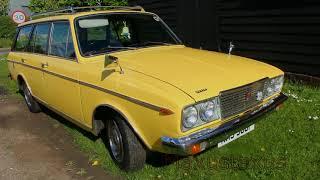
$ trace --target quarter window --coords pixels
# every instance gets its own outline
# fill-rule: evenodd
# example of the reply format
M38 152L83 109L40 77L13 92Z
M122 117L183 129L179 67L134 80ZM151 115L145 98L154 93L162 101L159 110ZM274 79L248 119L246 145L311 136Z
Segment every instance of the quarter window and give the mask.
M38 26L37 24L34 30L30 44L29 52L30 51L35 53L46 54L47 54L48 35L49 33L50 25L48 24L39 24Z
M74 48L72 38L70 31L70 28L69 23L65 22L57 22L52 24L52 31L50 43L49 54L52 55L62 57L69 58L71 59L75 57Z
M29 26L21 28L17 37L17 39L15 45L14 50L19 51L24 51L26 48L28 44L30 35L32 30L32 26Z

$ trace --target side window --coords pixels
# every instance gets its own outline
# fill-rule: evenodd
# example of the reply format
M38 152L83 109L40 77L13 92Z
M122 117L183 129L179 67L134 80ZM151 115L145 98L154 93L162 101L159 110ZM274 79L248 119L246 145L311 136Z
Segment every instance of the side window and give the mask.
M36 53L45 54L47 54L48 37L50 26L50 24L38 24L40 25L36 25L35 29L34 29L30 44L28 51Z
M25 51L27 46L29 42L29 38L32 30L32 26L29 26L21 28L18 34L17 39L15 43L15 45L14 50L19 51Z
M72 59L75 58L74 48L71 34L70 29L69 23L67 22L54 22L52 26L52 31L50 43L49 54L51 55L68 58Z

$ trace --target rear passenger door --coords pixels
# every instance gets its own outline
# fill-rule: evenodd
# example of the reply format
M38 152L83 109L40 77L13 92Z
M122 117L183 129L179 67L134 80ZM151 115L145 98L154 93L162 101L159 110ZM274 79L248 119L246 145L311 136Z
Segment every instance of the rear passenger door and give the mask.
M33 26L29 25L29 26L20 27L18 31L17 37L13 48L10 53L7 60L11 60L16 62L11 66L14 71L15 71L21 75L22 75L33 95L35 95L33 91L36 86L36 82L32 82L33 76L33 75L38 77L41 76L42 72L38 71L34 72L34 70L31 65L30 62L26 61L28 55L26 52L30 37L32 33Z
M43 72L41 68L41 63L47 53L48 37L49 37L50 23L40 23L42 24L24 26L20 28L15 45L14 46L13 51L10 55L10 58L15 60L18 62L15 67L17 71L22 75L25 81L29 87L33 96L42 101L45 102L45 85L43 79Z
M80 93L80 89L78 81L78 77L79 65L75 56L75 51L74 51L72 35L70 28L69 22L65 21L60 21L58 22L53 22L51 28L50 38L49 43L48 56L45 60L43 65L45 70L44 77L46 84L47 101L50 106L66 115L75 120L82 121L82 113Z
M29 44L27 48L27 52L24 57L25 59L25 64L30 65L34 68L33 69L30 78L29 76L29 80L33 95L38 99L46 103L47 101L46 83L44 80L44 74L42 64L47 55L48 51L48 42L51 23L42 23L40 24L36 24L34 27L33 33L32 33Z

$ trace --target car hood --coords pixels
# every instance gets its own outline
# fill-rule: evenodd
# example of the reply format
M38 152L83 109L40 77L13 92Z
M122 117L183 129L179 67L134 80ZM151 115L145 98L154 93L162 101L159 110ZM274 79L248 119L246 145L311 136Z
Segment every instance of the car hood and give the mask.
M268 77L274 77L284 73L277 68L264 63L237 56L214 52L194 49L183 46L163 46L161 47L155 47L116 53L112 54L119 58L120 65L125 69L135 71L147 75L176 87L190 96L196 101L200 101L204 99L219 95L220 92L226 90L241 86Z

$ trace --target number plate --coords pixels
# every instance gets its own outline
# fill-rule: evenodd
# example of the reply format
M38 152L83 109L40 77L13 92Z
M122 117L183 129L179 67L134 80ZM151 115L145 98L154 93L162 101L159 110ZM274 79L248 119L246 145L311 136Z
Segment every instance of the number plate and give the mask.
M254 124L250 126L230 136L225 140L218 143L218 148L219 148L239 138L254 130L255 126Z

